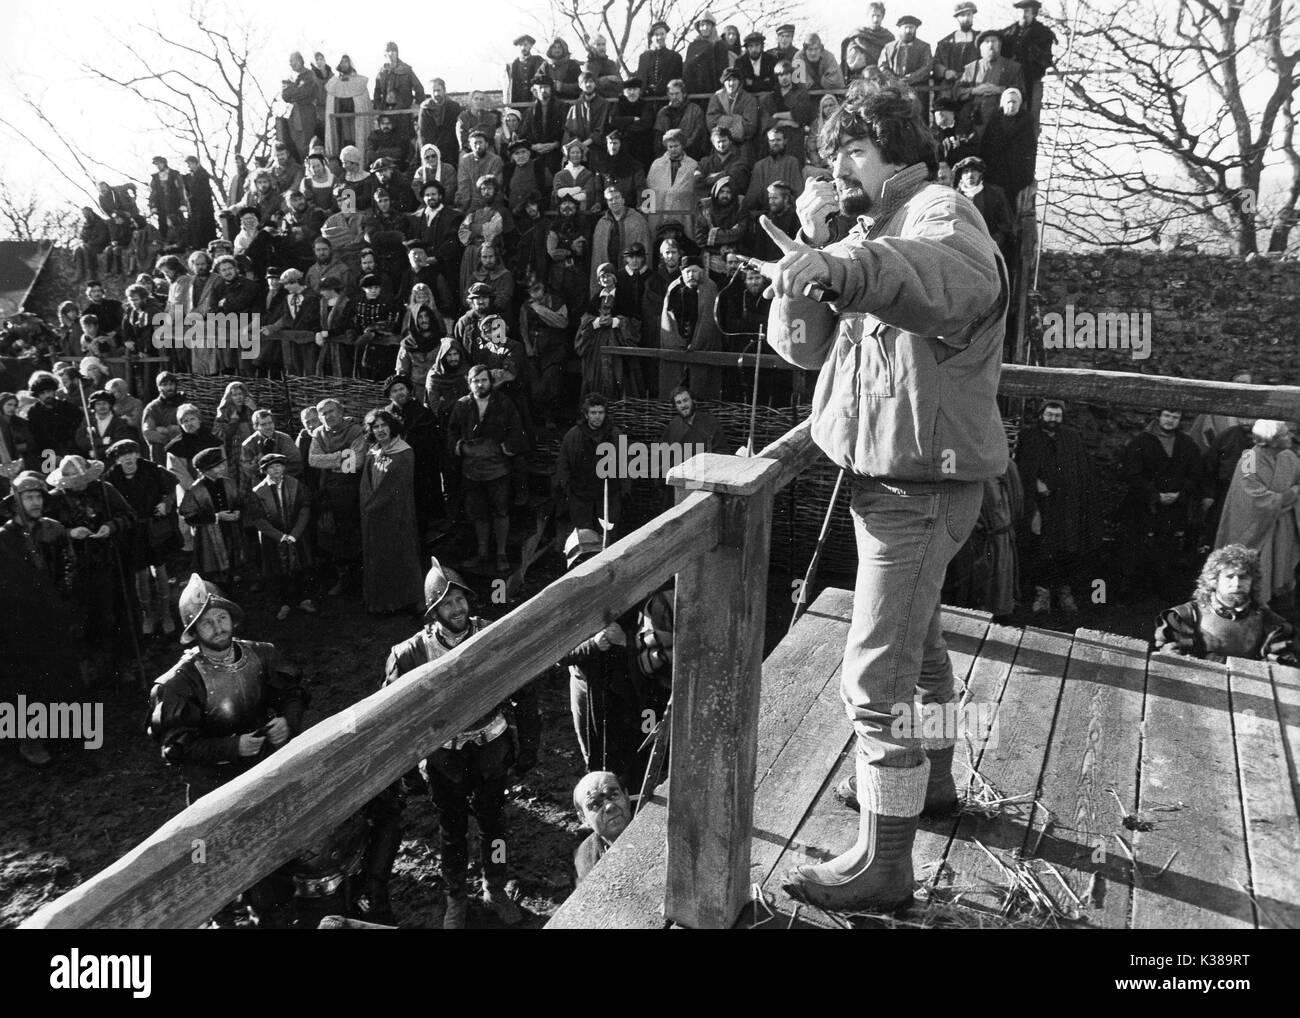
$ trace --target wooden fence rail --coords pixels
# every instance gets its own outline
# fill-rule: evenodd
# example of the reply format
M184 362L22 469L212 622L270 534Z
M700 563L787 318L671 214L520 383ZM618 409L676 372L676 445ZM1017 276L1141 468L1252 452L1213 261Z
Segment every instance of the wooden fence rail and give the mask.
M1177 409L1187 413L1210 413L1289 421L1300 421L1300 387L1257 385L1187 379L1122 371L1002 364L999 392L1000 396L1054 398L1096 404L1155 409ZM716 351L665 350L645 347L613 346L605 349L615 356L724 367L754 367L755 354ZM764 354L758 357L763 369L799 370L774 354Z

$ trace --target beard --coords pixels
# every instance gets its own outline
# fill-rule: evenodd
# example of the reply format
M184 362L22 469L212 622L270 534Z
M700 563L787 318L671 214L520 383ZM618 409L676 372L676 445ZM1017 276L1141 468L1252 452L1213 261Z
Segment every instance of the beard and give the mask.
M230 648L233 641L233 634L227 633L209 640L202 637L198 637L198 641L202 649L211 651L215 653L224 653Z
M1061 427L1061 422L1051 422L1043 421L1041 426L1046 432L1055 433L1059 431Z
M866 214L873 207L874 203L870 196L866 193L862 183L855 178L847 177L837 178L839 204L841 214L854 219Z
M465 616L458 621L445 617L441 614L436 615L438 623L452 634L459 635L463 633L468 629L469 621L469 616L467 612Z

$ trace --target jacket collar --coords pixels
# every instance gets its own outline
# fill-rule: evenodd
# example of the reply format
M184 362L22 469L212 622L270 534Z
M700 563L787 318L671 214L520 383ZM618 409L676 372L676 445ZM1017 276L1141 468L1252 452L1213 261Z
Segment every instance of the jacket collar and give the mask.
M927 182L929 172L925 163L916 163L898 171L885 182L880 200L873 208L870 215L859 216L857 224L853 230L853 235L865 239L875 232L914 196Z

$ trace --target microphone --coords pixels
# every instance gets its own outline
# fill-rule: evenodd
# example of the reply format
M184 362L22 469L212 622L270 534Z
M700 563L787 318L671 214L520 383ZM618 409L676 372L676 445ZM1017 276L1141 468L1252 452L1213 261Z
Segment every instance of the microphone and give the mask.
M840 294L835 290L815 282L804 286L802 296L819 303L831 303L839 298ZM839 214L837 209L833 209L825 215L825 222L828 227L832 225ZM813 181L819 183L833 183L833 178L827 174L823 173L814 178Z
M833 183L833 178L827 174L823 173L814 178L812 182L821 183ZM838 214L838 209L834 209L825 215L825 222L828 226L832 224Z
M803 288L802 297L820 303L832 303L839 299L840 295L838 291L813 281Z

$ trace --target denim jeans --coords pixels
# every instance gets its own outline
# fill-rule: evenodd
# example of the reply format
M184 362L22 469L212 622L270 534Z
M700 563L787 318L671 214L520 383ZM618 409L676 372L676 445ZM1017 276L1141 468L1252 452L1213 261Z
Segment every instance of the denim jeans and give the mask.
M941 626L940 595L948 563L969 537L981 509L983 482L902 482L860 477L853 480L852 510L859 561L852 618L843 665L841 695L858 736L859 750L874 765L896 767L916 767L926 758L920 738L900 738L891 733L894 704L911 705L919 688L923 703L948 703L954 698L954 677Z

